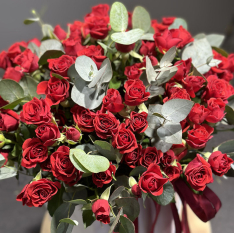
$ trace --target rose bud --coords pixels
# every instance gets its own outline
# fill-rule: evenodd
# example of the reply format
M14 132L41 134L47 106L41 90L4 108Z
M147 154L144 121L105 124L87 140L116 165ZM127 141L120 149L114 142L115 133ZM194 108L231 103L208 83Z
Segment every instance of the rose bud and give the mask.
M93 121L96 115L96 114L88 109L85 108L78 105L75 105L75 106L71 108L71 113L73 113L73 117L74 121L78 126L81 130L83 132L93 132L94 130L94 125Z
M26 168L29 168L36 167L37 163L40 163L44 161L48 158L48 150L47 148L40 139L36 138L30 138L25 140L22 146L22 150L23 150L21 165Z
M19 125L19 115L15 112L13 110L9 110L1 109L0 112L0 131L4 131L8 132L17 130L17 129Z
M234 161L229 157L228 158L227 154L223 154L223 153L219 151L214 151L210 156L208 160L208 162L210 165L212 170L215 175L222 176L228 172L231 167L231 165Z
M106 96L103 99L103 107L107 110L113 113L120 112L124 107L123 103L122 102L122 98L118 90L114 89L108 89L107 92Z
M23 76L23 73L20 67L16 66L18 67L8 67L5 72L2 79L9 79L13 80L17 82L19 82Z
M81 179L83 172L80 171L76 169L70 160L69 155L69 151L70 151L69 147L62 145L64 146L60 146L55 152L51 154L50 159L52 172L56 179L63 181L70 186L72 186L78 182Z
M189 131L188 132L188 138L186 141L189 146L195 149L201 149L205 147L207 142L212 138L211 134L213 133L214 129L208 125L207 124L197 125L199 124L194 124L193 129Z
M202 105L198 104L200 103L195 103L195 104L192 108L188 116L189 120L195 124L200 124L204 122L208 115L209 115L210 111Z
M177 166L171 165L167 165L164 169L164 173L169 177L169 181L172 181L178 178L179 178L182 173L182 168L180 164L181 163L177 163Z
M8 57L6 52L4 51L3 50L0 54L0 68L4 69L5 71L8 67L12 67L11 61L10 61L9 57Z
M97 221L99 221L105 224L109 224L110 222L110 215L109 217L110 210L110 206L107 200L102 199L98 199L100 200L95 201L92 206L92 210L95 215Z
M67 33L66 34L65 30L62 29L60 25L56 25L54 28L54 34L59 38L57 39L62 40L66 39Z
M100 188L103 187L104 184L109 184L112 180L112 175L115 175L116 171L116 168L111 162L109 167L106 171L97 173L93 173L92 176L93 183L98 187Z
M115 43L115 46L117 50L123 53L128 53L132 50L134 49L135 45L135 43L128 45L124 45L117 43Z
M139 105L144 102L147 101L150 94L149 92L146 92L146 88L141 80L127 80L124 85L125 91L126 89L125 96L125 101L126 105L132 106L136 106Z
M58 182L52 182L51 180L42 178L44 179L39 180L31 182L30 184L25 185L25 186L19 195L18 195L16 200L22 202L24 206L25 204L30 207L34 206L35 207L42 207L42 205L49 201L58 191L61 188L61 184Z
M223 99L217 98L210 98L207 102L207 109L210 111L207 117L206 116L206 121L212 123L216 123L220 121L224 118L225 114L225 103L221 100Z
M124 75L128 77L126 78L129 79L135 80L139 79L141 75L143 72L144 71L139 69L142 68L142 63L136 63L131 66L126 66L125 68Z
M185 170L185 175L188 182L192 188L198 191L203 191L208 183L212 183L213 182L212 171L209 163L202 157L198 154L197 155L187 166Z
M37 125L50 122L52 117L51 114L50 110L50 106L44 99L40 99L40 100L35 97L30 101L28 102L23 105L23 109L20 114L20 119L21 121L26 123L27 124L33 124Z
M7 54L9 58L13 61L16 56L20 54L21 54L21 47L26 49L27 47L27 43L23 41L21 42L17 42L10 46L8 50L8 53Z
M37 137L41 139L44 143L45 146L52 146L55 142L56 144L56 139L60 138L60 133L59 129L56 124L50 123L45 123L47 124L43 124L37 127L35 131Z
M145 193L149 193L153 195L154 196L158 196L162 194L163 192L163 185L167 183L168 181L168 179L163 177L162 172L161 174L160 167L156 164L152 163L148 168L147 171L142 174L139 181L139 186L141 190Z
M77 141L78 143L81 139L81 132L77 129L73 127L67 127L65 130L66 141L70 144L77 144Z
M82 50L84 48L81 41L81 38L77 37L73 38L71 38L71 35L70 37L62 42L64 47L65 53L68 55L73 56L77 56L78 51Z
M138 184L136 184L131 187L131 191L133 194L134 195L138 198L141 198L142 194L142 192Z

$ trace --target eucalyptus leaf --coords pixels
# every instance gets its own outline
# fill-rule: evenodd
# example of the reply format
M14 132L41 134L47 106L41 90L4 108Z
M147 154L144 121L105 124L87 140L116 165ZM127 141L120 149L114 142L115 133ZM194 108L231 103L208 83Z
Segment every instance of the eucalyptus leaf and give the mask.
M145 34L140 38L141 40L154 41L153 35L155 34L152 33L147 33Z
M227 141L226 141L222 143L218 146L215 148L214 148L213 152L217 151L221 151L223 153L230 154L228 153L233 153L234 151L234 140L229 140Z
M149 14L147 10L144 8L140 6L136 6L134 10L132 16L132 25L133 29L138 28L144 30L146 32L148 32L151 26L151 19Z
M130 219L125 217L121 215L120 218L120 225L119 232L122 233L135 233L135 227L133 223Z
M136 176L137 177L142 174L147 170L147 168L142 166L138 166L136 167L130 172L129 176Z
M21 79L19 83L22 87L25 93L25 95L30 97L30 99L31 99L35 98L33 97L40 98L40 94L39 96L36 91L37 91L37 87L38 83L31 77L27 76Z
M122 32L114 33L111 35L111 39L115 42L124 45L129 45L134 43L140 39L143 36L144 32L142 29L133 29L131 30L126 32Z
M87 228L88 227L96 220L94 215L92 211L93 210L83 210L82 216L83 220L84 228Z
M11 103L15 101L24 97L24 91L20 85L16 82L14 80L8 79L2 79L0 82L0 96L5 100Z
M154 146L159 150L160 150L164 153L168 151L172 146L174 144L165 142L165 139L163 140L157 137L156 138L152 138L151 141L152 146Z
M63 218L65 219L61 219L59 222L61 223L62 222L70 224L76 226L78 225L78 221L70 219L71 218Z
M40 20L37 16L37 18L29 18L24 20L24 24L27 25L31 24L35 22L38 22Z
M108 201L109 200L111 188L113 184L111 185L105 189L105 191L101 194L100 199L103 199Z
M211 35L207 35L206 38L212 47L214 46L215 47L220 47L220 46L225 38L225 37L224 35L216 34L209 34Z
M4 155L0 154L0 169L2 167L6 160L3 156Z
M122 212L122 208L121 208L118 213L115 219L110 228L109 233L115 232L114 231L114 230L119 221L120 216Z
M226 118L228 123L232 125L234 125L234 111L230 106L226 105L225 107L225 111L226 113L225 118Z
M149 85L153 80L154 82L157 75L156 72L155 72L153 67L151 61L147 55L146 58L146 72L147 78Z
M109 86L110 90L111 88L115 89L119 89L122 83L120 79L118 79L115 75L110 81Z
M94 143L94 144L98 152L104 156L109 160L116 160L116 154L118 150L114 149L112 145L109 143L105 141L97 140Z
M31 42L29 42L28 47L30 50L38 56L39 56L39 48L35 43Z
M47 24L43 24L42 27L42 32L44 37L52 38L53 39L57 39L57 36L53 33L54 29L51 25Z
M187 24L187 23L184 19L180 18L176 18L172 24L170 25L168 29L170 30L171 29L179 29L180 25L181 26L187 30L188 29Z
M125 6L120 2L114 2L112 5L110 12L110 23L111 27L114 31L118 31L123 32L127 29L128 23L128 12Z
M14 109L17 105L21 104L21 102L27 97L24 97L19 99L15 101L14 101L9 104L6 105L0 108L4 109Z
M114 190L109 199L109 201L110 203L116 199L117 198L118 198L122 191L126 189L125 188L124 186L120 186L115 190Z
M165 53L160 61L160 65L161 69L163 67L168 67L166 66L171 65L171 63L175 57L176 55L176 46L171 47L166 53Z
M67 202L74 204L75 205L86 205L87 203L85 200L81 199L74 199L76 200L71 200Z

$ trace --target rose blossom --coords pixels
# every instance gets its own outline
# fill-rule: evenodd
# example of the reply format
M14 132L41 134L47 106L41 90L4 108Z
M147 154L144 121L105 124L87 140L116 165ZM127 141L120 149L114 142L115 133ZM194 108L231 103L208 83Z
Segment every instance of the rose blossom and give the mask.
M2 51L0 54L0 68L4 69L5 71L8 67L12 67L11 61L10 60L8 56L7 55L6 51Z
M138 165L138 162L142 155L142 147L139 143L138 146L138 147L131 152L127 153L126 152L123 156L124 163L125 162L129 167L134 168Z
M26 185L25 186L19 195L18 195L16 200L22 202L24 206L25 204L30 207L34 206L35 207L42 207L42 205L49 201L58 191L61 187L61 184L58 182L52 182L51 180L42 178L44 179L42 179L38 180Z
M57 39L62 40L66 39L67 33L66 34L65 30L62 29L60 25L56 25L54 28L54 34L59 38Z
M73 127L67 127L65 130L66 139L67 139L70 144L73 144L79 142L81 138L81 134L79 130Z
M138 184L134 184L131 188L131 191L133 194L134 195L138 198L141 198L142 194L142 192Z
M182 173L182 168L180 164L181 163L177 163L177 166L169 165L167 165L164 169L164 173L169 177L169 181L172 181L178 178L179 178Z
M99 199L93 203L92 208L93 213L95 214L96 220L101 222L105 224L109 224L110 222L110 215L109 217L110 210L110 206L107 200L101 199Z
M176 73L171 79L171 81L174 80L180 81L184 79L184 78L188 76L189 73L191 68L192 60L190 57L189 59L185 60L181 60L174 63L176 64L174 64L178 69Z
M185 170L185 175L188 182L191 186L194 189L198 191L203 191L208 183L212 183L213 182L212 171L209 163L205 161L205 159L198 154L197 155L187 166Z
M208 115L209 115L210 111L202 105L201 105L197 103L195 103L195 104L192 108L188 116L189 120L195 124L200 124L204 122Z
M17 82L19 82L23 76L23 73L20 67L16 66L18 67L8 67L5 72L2 79L9 79L13 80Z
M139 164L142 166L149 167L151 163L159 164L160 162L161 157L162 159L163 153L161 151L156 149L156 147L148 147L145 149L143 149L141 155L142 155L139 161Z
M4 131L8 132L17 130L17 129L19 125L19 115L15 112L13 110L9 110L1 109L0 112L0 131Z
M140 77L143 72L144 71L139 69L142 68L142 64L140 63L136 63L131 66L126 66L125 68L124 75L127 76L128 79L136 80L140 78Z
M171 150L169 150L163 154L161 158L161 163L165 166L169 166L176 158L174 152Z
M167 183L168 181L168 179L167 178L163 178L163 176L160 170L160 167L156 164L152 163L148 168L147 171L142 174L139 181L139 186L144 193L149 193L153 195L154 196L158 196L162 194L163 192L163 185Z
M210 156L208 160L208 162L210 165L212 170L215 175L222 176L227 173L230 169L231 168L231 164L234 162L231 158L226 155L228 154L223 154L223 153L219 151L214 151Z

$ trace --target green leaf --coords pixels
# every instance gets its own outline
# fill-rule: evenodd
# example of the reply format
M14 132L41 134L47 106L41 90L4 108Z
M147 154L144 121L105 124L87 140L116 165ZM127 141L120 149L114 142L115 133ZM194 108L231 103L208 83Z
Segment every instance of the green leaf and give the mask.
M0 169L2 167L6 160L2 154L0 154Z
M121 215L120 218L120 225L119 232L122 233L135 233L135 227L132 221L129 219Z
M42 28L43 37L47 37L53 39L58 39L57 37L53 32L54 30L52 26L48 24L44 24L43 23Z
M181 26L187 30L188 26L187 28L187 23L184 19L180 18L176 18L172 24L170 25L168 29L170 30L171 29L179 29L180 25Z
M233 109L228 105L225 106L225 110L226 114L225 117L227 120L229 124L234 125L234 109Z
M124 186L120 186L115 190L114 190L109 199L109 201L110 203L116 199L118 196L119 198L119 196L121 193L125 188Z
M8 79L2 79L0 82L0 96L5 100L10 102L11 103L15 101L24 97L24 91L20 85L16 82L14 80Z
M137 176L137 177L142 174L147 170L147 168L142 166L138 166L136 167L130 172L129 176Z
M109 85L109 89L113 89L111 88L115 89L119 89L121 85L121 83L122 83L120 79L118 79L115 75L110 81Z
M171 65L171 63L174 59L176 55L176 46L171 47L166 53L165 53L160 61L160 68L166 67L170 65Z
M135 7L135 8L133 12L132 19L132 23L133 29L138 28L144 30L146 32L148 32L151 26L151 19L149 14L147 10L144 8L140 6Z
M115 186L119 187L117 186L123 186L127 188L129 188L129 182L128 184L129 177L126 176L126 175L123 175L116 177L116 181L114 181Z
M234 95L233 95L229 97L228 100L228 104L227 105L231 107L233 110L234 108Z
M27 76L28 77L23 77L20 81L19 83L22 87L24 91L26 96L28 96L32 99L34 98L32 97L40 98L40 94L39 96L36 91L37 91L37 87L38 83L31 77Z
M224 35L214 34L209 34L211 35L207 35L206 37L208 41L212 47L220 47L220 46L225 38L225 37Z
M42 179L41 169L35 177L34 177L32 181L36 181Z
M164 184L163 189L163 194L159 196L156 196L150 195L151 198L156 201L159 205L163 205L163 206L167 205L173 200L174 196L174 190L172 185L169 181L168 183Z
M132 177L129 177L129 186L132 187L136 184L137 184L137 182L134 177L130 176Z
M60 79L61 80L65 79L66 80L64 77L58 74L54 73L51 74L51 75L56 78Z
M183 99L173 99L168 101L162 106L161 114L166 118L166 119L171 121L174 123L178 123L186 118L190 111L194 103L191 101Z
M110 163L109 162L105 157L96 155L87 155L83 150L79 149L71 149L70 152L70 158L73 164L77 169L82 171L84 172L88 172L97 173L106 171L109 167ZM74 162L74 157L75 159L75 165Z
M29 18L24 20L24 24L27 25L31 24L35 22L38 22L39 20L38 16L37 18Z
M68 223L62 222L61 224L60 222L57 228L56 233L71 233L73 229L74 225L72 225Z
M223 153L230 154L228 153L233 153L234 151L234 140L230 140L226 141L222 143L215 148L214 148L213 152L217 151L221 151Z
M152 33L148 33L144 34L141 38L141 40L154 41L153 35L155 34Z
M105 189L105 191L101 194L100 199L103 199L108 201L110 194L111 188L113 184L112 185Z
M140 39L143 36L144 32L142 29L135 29L125 32L114 33L111 35L111 39L115 42L124 45L129 45L134 43Z
M25 98L26 97L24 97L19 99L15 101L14 101L9 104L6 105L0 108L4 109L13 109L22 102Z
M82 213L84 228L90 227L89 226L96 220L92 211L93 210L83 210L83 213Z
M51 221L51 233L55 233L57 232L57 228L59 224L59 221L62 219L71 217L72 213L73 214L75 207L74 205L67 203L62 203L55 211ZM67 225L67 227L66 230L68 227Z
M146 71L147 79L149 84L154 81L155 81L155 79L157 75L155 71L153 66L152 65L151 61L147 55L146 58Z
M228 57L229 54L227 54L229 53L224 50L220 48L214 47L211 48L213 49L217 52L224 56L224 57Z
M84 205L88 203L84 200L82 199L75 199L77 200L72 200L67 202L77 205Z
M115 2L114 4L113 2L110 12L110 21L111 27L114 31L118 31L123 32L127 29L128 23L128 12L126 8L123 4L119 2Z
M140 211L140 207L138 202L135 198L131 197L126 197L124 198L120 198L115 200L116 205L120 208L121 206L123 209L123 213L127 215L130 220L134 221L138 216Z
M109 230L109 234L110 233L114 232L114 230L119 221L120 216L122 212L122 208L121 208L118 213L116 217Z
M1 168L0 169L0 180L9 178L13 177L17 175L17 171L16 168L12 167L3 167Z
M97 140L94 143L94 144L98 152L104 156L109 160L116 160L116 154L118 150L114 149L112 145L109 143L105 141Z
M61 223L62 222L70 224L76 226L78 225L78 221L70 219L71 218L63 218L65 219L61 219L59 222Z

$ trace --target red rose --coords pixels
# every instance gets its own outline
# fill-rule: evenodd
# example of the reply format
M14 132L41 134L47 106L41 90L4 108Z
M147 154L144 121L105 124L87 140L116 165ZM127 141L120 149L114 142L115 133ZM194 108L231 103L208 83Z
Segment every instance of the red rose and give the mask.
M18 195L16 200L22 202L24 206L25 204L30 207L34 206L35 207L42 207L42 205L49 201L58 191L61 187L61 184L58 182L52 182L51 180L43 178L44 179L36 180L38 181L33 181L29 184L25 185L25 186L19 195Z
M46 160L48 156L48 150L47 148L40 139L36 138L30 138L25 140L22 146L22 150L23 150L21 165L26 168L29 168L36 167L37 163L40 163Z
M210 111L202 105L201 105L197 103L195 103L195 104L192 108L188 116L189 120L195 124L200 124L204 122L208 115L209 115Z
M52 146L56 141L56 139L60 138L60 132L57 126L58 125L56 125L52 123L45 123L47 124L43 124L37 127L35 131L37 137L43 141L45 146Z
M53 77L51 77L49 81L44 81L40 82L37 86L37 94L45 94L46 96L46 102L50 105L57 105L64 100L69 97L69 83L67 80L63 79L60 80L60 79Z
M59 180L63 181L70 186L72 186L78 182L81 179L83 172L80 171L76 169L70 160L69 155L69 147L65 146L60 146L55 152L51 154L50 159L51 163L51 167L53 175Z
M231 168L231 164L234 162L231 158L226 155L228 154L223 154L223 153L219 151L214 151L210 156L208 160L208 162L210 165L212 170L215 175L222 176L227 173L230 169Z
M142 192L138 184L134 184L131 188L131 191L133 194L134 195L138 198L141 198L142 194Z
M172 146L171 149L175 154L177 161L179 161L183 158L184 158L187 153L187 151L188 151L186 146L184 142L186 141L182 140L182 144L177 144Z
M85 108L78 105L75 105L75 106L71 108L71 113L73 113L73 118L75 122L78 126L83 132L93 132L94 130L94 124L93 122L96 115L95 113L90 111L90 110Z
M228 55L229 67L228 68L231 73L234 73L234 54L230 54Z
M151 26L154 30L155 33L161 33L165 31L169 26L170 25L165 25L161 23L158 23L158 21L154 19L152 20L151 21Z
M27 42L28 46L30 42L35 44L36 46L40 47L41 43L41 41L36 38L34 38L30 40Z
M169 181L172 181L178 178L179 178L182 173L182 168L180 164L181 163L177 163L177 166L167 165L164 169L164 173L169 177Z
M102 63L106 58L106 56L104 56L102 47L100 45L96 46L95 45L91 45L89 46L88 46L82 50L81 50L77 52L77 56L81 56L84 55L89 57L94 61L97 66L98 70L99 69Z
M19 115L15 112L13 110L9 110L1 109L0 112L0 131L4 131L8 132L17 130L17 129L19 125Z
M131 66L126 66L125 68L125 72L124 70L125 77L126 75L128 79L136 80L140 78L140 77L143 72L143 71L139 69L142 68L142 64L140 63L135 63L135 64Z
M156 57L157 53L156 54L155 44L154 42L146 41L142 41L142 44L140 50L139 48L139 53L142 55L144 55L144 59L145 61L145 57L148 56L151 61L152 65L154 66L158 64L158 61Z
M126 126L123 122L119 127L117 133L113 136L113 140L112 143L113 147L118 149L119 150L121 154L128 153L132 152L132 151L138 147L137 142L135 136L132 132L131 130L127 129L126 130Z
M12 67L11 61L10 61L9 57L8 57L6 52L4 51L3 50L0 54L0 68L4 69L5 71L8 67Z
M169 26L173 23L176 18L177 17L163 17L162 20L162 24L164 25L168 25Z
M190 125L186 117L185 119L180 122L182 130L182 133L186 132L190 127Z
M69 24L70 32L70 38L80 38L80 43L82 39L82 33L81 31L84 24L83 22L79 21L74 21L74 23L73 24Z
M216 123L220 121L224 118L225 114L224 112L225 110L225 103L221 100L223 99L217 98L210 98L207 102L207 109L210 111L207 117L206 116L206 121L212 123Z
M23 76L23 73L20 67L8 67L5 72L2 79L9 79L13 80L17 82L19 82Z
M120 112L124 107L124 105L122 103L122 98L118 90L114 89L108 89L107 92L106 96L103 99L103 107L107 110L113 113Z
M196 97L195 93L199 91L202 88L205 81L203 77L199 76L188 76L183 80L182 81L185 86L186 90L191 97L194 98Z
M142 152L142 147L139 143L138 146L138 147L132 151L128 153L126 153L123 155L123 159L126 164L131 168L135 168L138 164L139 159L141 158Z
M74 64L75 60L75 58L71 56L67 55L62 55L61 57L53 59L49 59L47 60L49 64L49 68L51 71L64 77L67 77L67 72L71 65Z
M7 164L8 160L9 152L6 150L4 150L0 149L0 153L5 159L5 161L3 165L1 166L3 167Z
M201 149L205 147L207 142L212 138L211 134L213 133L214 129L208 125L207 124L197 125L199 124L194 124L193 129L189 131L188 132L188 138L186 141L189 146L196 149Z
M7 100L6 102L0 95L0 107L2 107L8 104Z
M107 138L112 136L113 135L118 131L118 127L120 123L116 118L111 112L103 113L102 113L99 111L98 111L94 119L94 124L95 132L97 135L99 137L103 139L107 139Z
M74 37L74 38L70 36L69 38L63 41L63 43L64 49L66 54L72 56L77 56L78 51L83 50L84 48L84 47L81 42L81 38Z
M172 35L172 37L181 39L182 40L177 46L178 48L182 48L187 44L194 41L194 40L189 32L181 26L180 25L179 29L172 29L170 30Z
M125 96L125 103L130 106L135 106L139 105L144 102L147 101L150 94L149 92L145 92L146 90L146 89L142 81L140 80L129 80L125 82L124 87L126 91Z
M67 127L65 132L66 138L68 141L78 142L80 140L81 136L81 135L80 131L73 127Z
M108 201L103 199L99 199L93 203L92 208L93 213L95 214L96 220L101 222L105 224L109 224L110 222L110 217L109 215L110 211L110 207Z
M171 79L171 81L174 80L180 81L184 79L184 77L188 76L189 73L191 68L192 60L191 58L190 58L186 60L182 60L178 61L174 64L178 69L176 73Z
M100 4L96 6L93 6L92 8L92 12L87 15L86 14L86 18L88 16L108 16L109 6L108 4Z
M20 54L21 54L21 48L19 47L27 48L27 43L23 41L21 42L17 42L15 43L11 46L10 47L8 50L8 53L7 54L9 58L13 61L16 56Z
M167 178L163 178L163 176L160 170L160 167L156 164L152 164L148 167L147 171L142 174L139 181L139 186L144 193L149 193L153 195L154 196L158 196L162 194L163 192L163 185L167 183L168 181L168 179Z
M153 163L155 164L159 164L160 162L161 157L162 159L163 153L161 151L156 149L156 147L147 147L147 148L142 150L141 157L139 160L139 165L147 167L151 166L149 165Z
M47 123L51 121L52 115L51 117L50 107L48 103L43 99L38 100L35 96L32 100L28 102L23 105L23 109L20 114L20 120L28 124L33 124L38 125L43 123Z
M198 154L197 155L188 165L185 170L185 175L188 182L192 188L198 191L203 191L208 183L212 183L213 182L212 171L209 163L203 158Z
M40 163L40 166L43 171L45 171L52 172L51 167L50 157L48 157L44 162Z
M29 73L33 72L39 68L39 67L38 63L39 59L30 49L26 49L20 54L15 57L14 62L15 64L19 65L22 69L23 72Z
M167 166L171 165L171 164L176 158L174 152L171 150L170 150L166 152L162 155L161 159L161 163L165 166Z
M154 36L155 44L157 48L158 48L160 52L164 54L167 51L172 47L174 46L178 46L182 41L183 40L179 38L174 36L173 35L171 32L173 30L169 30L167 29L162 33L155 33Z
M92 174L92 178L93 182L97 187L102 188L104 184L109 184L112 180L112 174L115 175L116 171L116 167L110 163L110 164L109 168L105 171L104 172L94 173Z
M123 53L128 53L132 50L134 49L135 45L135 43L128 45L124 45L117 43L115 43L115 46L117 50Z
M109 16L88 16L90 17L85 17L85 23L84 27L87 27L87 29L89 32L91 37L95 39L105 39L107 36L110 29L108 25L109 21Z
M66 34L65 30L62 29L60 25L56 25L54 28L54 33L58 38L60 40L65 40L67 36L67 32Z
M191 100L190 97L191 96L187 93L186 89L181 88L177 87L172 87L169 92L170 93L169 97L164 98L163 101L164 103L170 100L175 99L182 99Z
M216 75L212 75L207 78L208 84L206 88L206 90L203 95L203 97L205 100L209 100L211 98L220 98L226 103L228 98L232 95L234 94L234 88L225 80L219 79Z
M133 111L130 114L130 119L126 119L126 125L134 132L141 133L145 132L148 126L147 118L148 114L145 112L138 113Z

